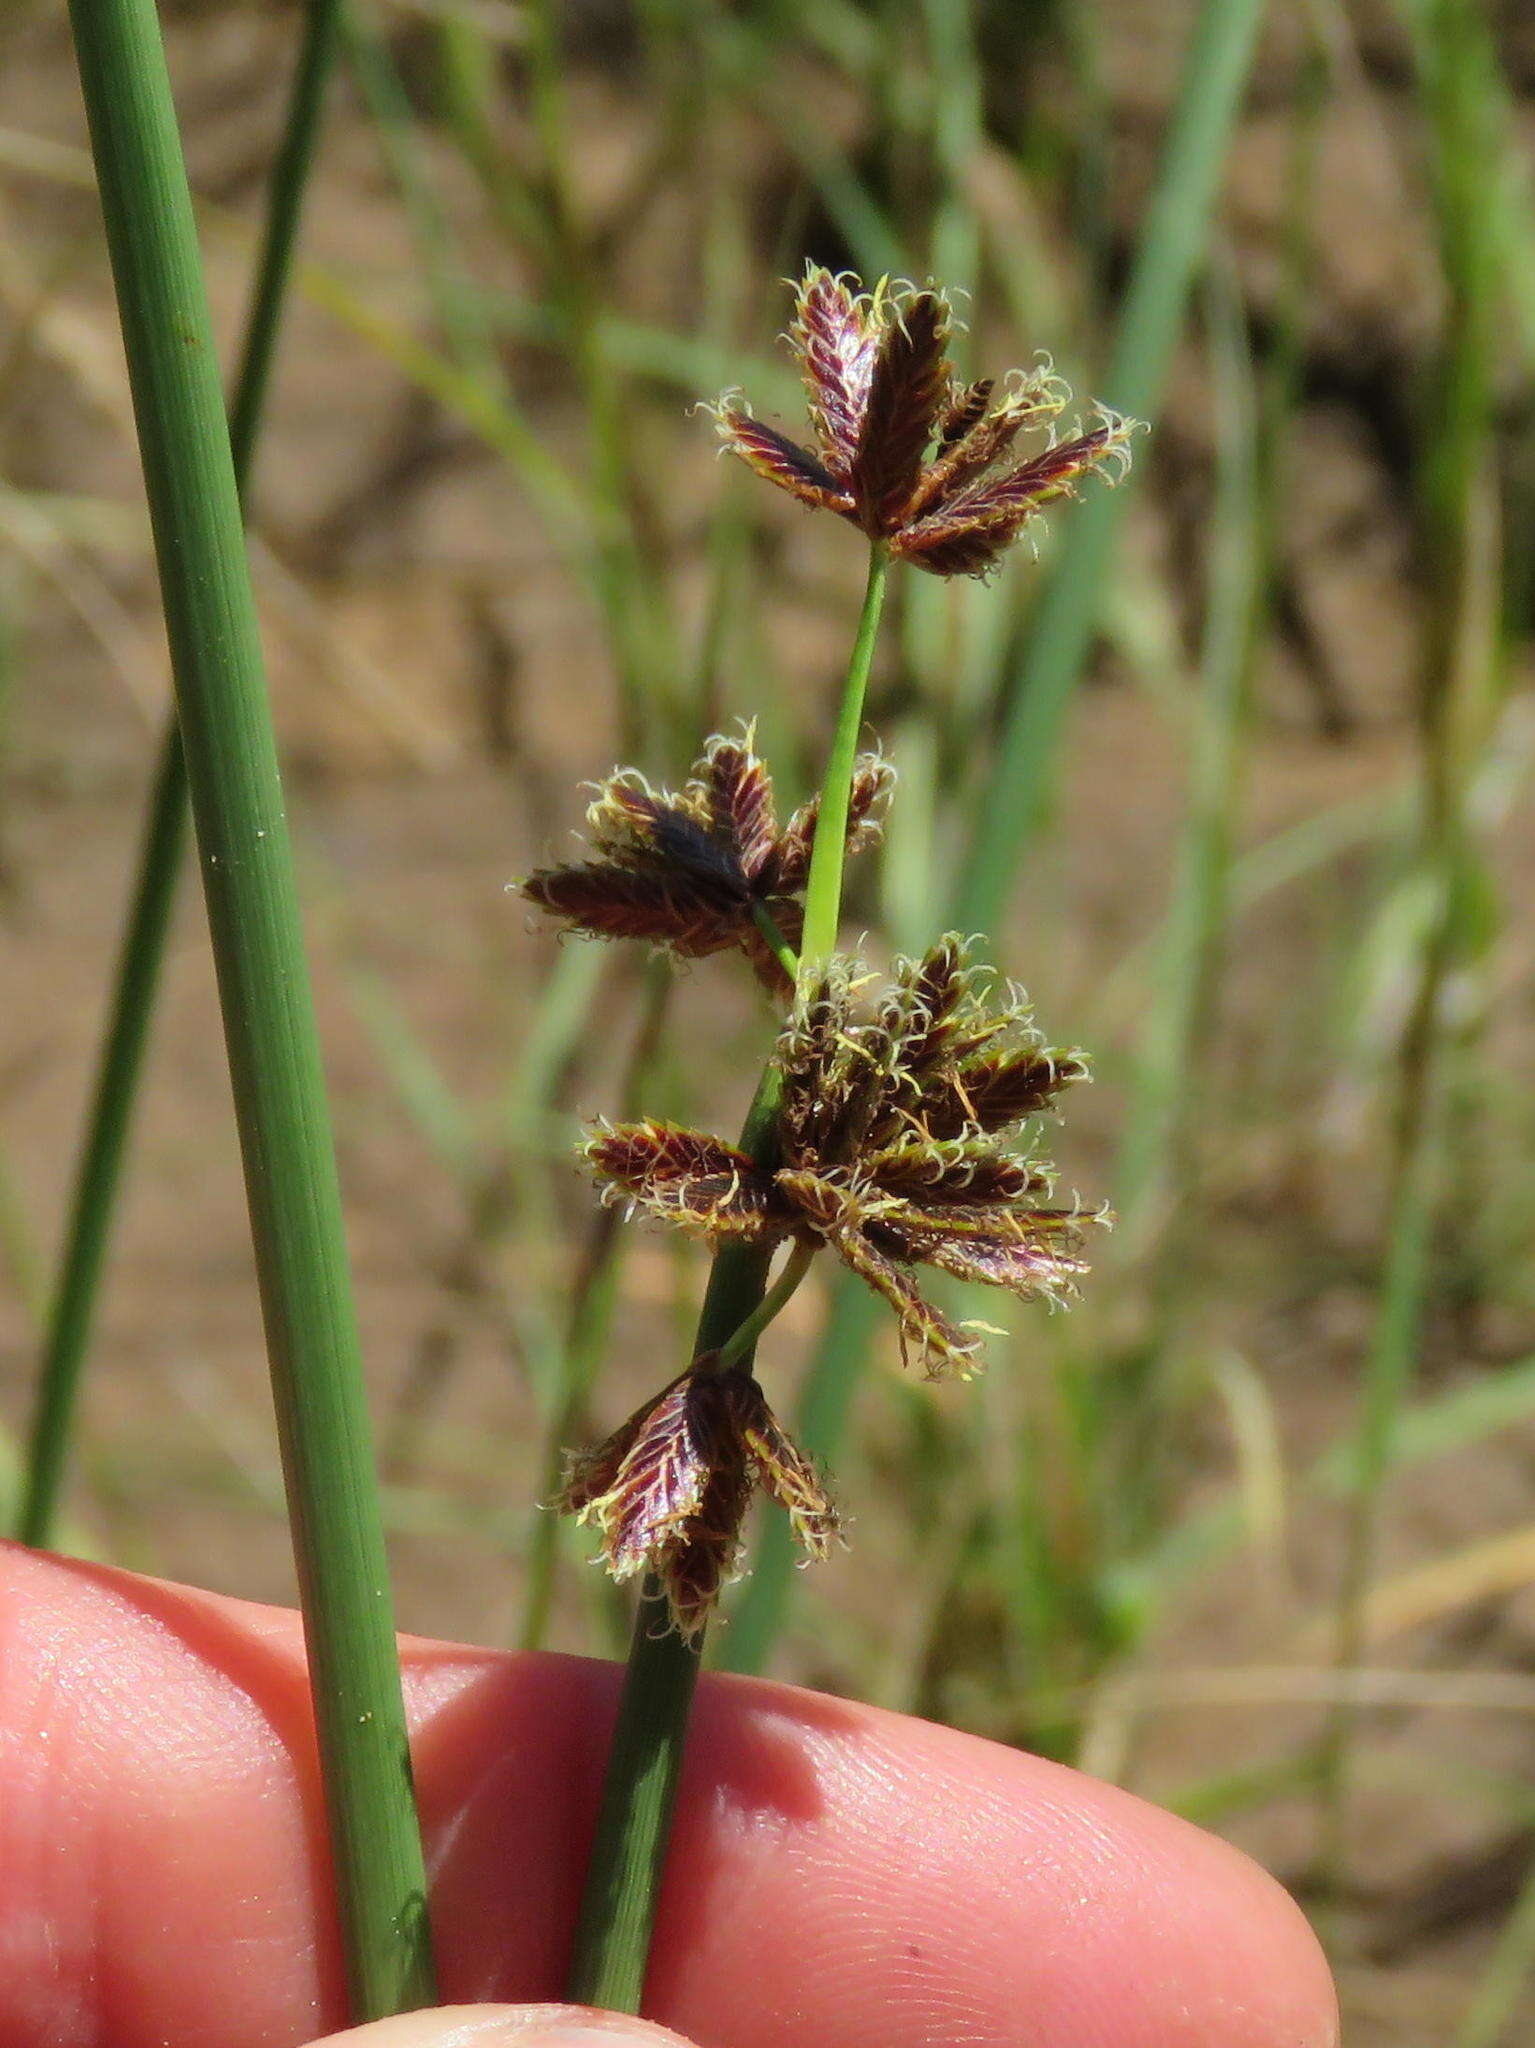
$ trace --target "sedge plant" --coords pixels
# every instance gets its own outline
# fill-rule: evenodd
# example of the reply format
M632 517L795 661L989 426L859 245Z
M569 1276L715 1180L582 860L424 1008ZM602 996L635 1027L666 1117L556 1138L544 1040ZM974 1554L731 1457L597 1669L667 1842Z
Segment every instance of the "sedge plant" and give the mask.
M986 575L1050 502L1072 496L1090 473L1123 474L1133 423L1104 410L1085 431L1056 431L1069 394L1046 370L966 383L950 365L951 310L941 292L877 285L870 293L812 264L799 287L790 338L808 395L814 445L801 446L728 393L713 410L724 448L809 509L834 513L862 532L869 552L865 590L820 791L782 823L753 729L712 737L680 789L655 788L631 768L600 782L588 813L589 857L530 875L523 894L570 930L605 939L635 938L685 959L743 956L782 1016L737 1143L651 1118L592 1127L583 1155L606 1200L682 1228L714 1249L693 1355L613 1435L569 1459L558 1505L596 1528L607 1569L641 1591L568 1984L573 1999L637 2012L692 1695L707 1623L741 1559L743 1517L759 1486L783 1511L808 1558L824 1557L841 1538L841 1521L820 1474L782 1429L753 1373L757 1339L823 1252L895 1312L903 1356L935 1379L968 1378L979 1366L987 1325L955 1321L922 1287L922 1268L1055 1303L1074 1294L1095 1213L1058 1200L1031 1133L1087 1068L1080 1053L1046 1045L1019 990L977 963L975 944L951 932L895 965L885 986L837 946L845 861L877 836L894 780L888 763L860 747L866 694L889 574L902 563L935 576Z

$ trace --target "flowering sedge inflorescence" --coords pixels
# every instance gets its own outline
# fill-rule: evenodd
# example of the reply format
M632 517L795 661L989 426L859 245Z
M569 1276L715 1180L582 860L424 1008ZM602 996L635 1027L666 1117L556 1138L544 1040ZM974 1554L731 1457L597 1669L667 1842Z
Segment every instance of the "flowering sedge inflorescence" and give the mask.
M987 976L967 965L965 945L950 934L920 959L898 962L892 985L868 1015L858 1013L858 969L840 960L798 1000L775 1049L783 1084L778 1167L768 1169L720 1138L656 1121L597 1127L584 1151L607 1199L627 1200L710 1241L770 1246L789 1239L831 1250L896 1310L904 1355L922 1360L930 1378L970 1375L981 1346L976 1330L954 1323L922 1294L914 1272L920 1265L1056 1303L1069 1298L1084 1267L1079 1208L1050 1206L1050 1168L1013 1141L1019 1125L1052 1109L1060 1090L1087 1072L1081 1053L1047 1048L1032 1027L1026 1001L1010 987L993 1008Z
M819 809L818 796L799 808L780 829L770 773L755 752L751 727L742 736L713 736L681 791L653 790L637 771L623 768L598 785L587 816L594 859L538 870L522 884L524 894L575 930L591 936L640 938L689 960L740 947L769 989L793 985L765 934L772 932L792 953L801 939L801 903ZM876 841L893 777L888 764L873 753L855 763L846 845L850 856Z
M1101 407L1094 427L1057 439L1057 421L1070 400L1069 388L1046 367L1003 380L961 381L947 358L953 314L939 292L892 289L885 281L863 294L850 281L811 265L799 288L789 336L806 388L815 446L809 449L753 416L738 393L726 393L713 409L721 441L756 472L810 507L834 511L886 547L892 557L941 576L984 575L1048 502L1074 493L1081 478L1094 471L1123 474L1135 423ZM1044 445L1020 457L1016 444L1025 433L1043 434Z
M1082 1054L1045 1045L1020 991L971 961L971 943L949 934L916 959L898 961L883 992L857 963L841 958L795 974L819 797L779 825L770 775L746 732L712 738L681 790L654 790L635 770L620 769L599 786L589 811L590 857L537 871L522 886L529 899L579 933L643 939L688 960L739 949L788 1010L773 1055L778 1107L775 1143L755 1155L714 1135L655 1120L595 1125L582 1151L604 1194L723 1247L833 1253L895 1310L903 1356L939 1379L975 1371L986 1325L956 1322L922 1291L921 1268L1060 1304L1075 1294L1088 1226L1107 1218L1053 1201L1051 1173L1027 1133L1087 1071ZM804 449L727 397L714 410L724 444L773 483L860 526L876 549L940 575L984 574L1048 501L1071 493L1090 470L1124 471L1131 425L1103 410L1094 429L1058 440L1052 430L1068 395L1047 373L964 385L948 363L950 310L940 293L857 287L812 266L800 286L790 338L805 377L816 448ZM840 1535L838 1517L813 1467L783 1433L749 1367L749 1345L703 1353L596 1449L571 1458L559 1506L596 1525L613 1576L655 1575L682 1634L695 1638L738 1563L744 1514L757 1485L786 1510L805 1552L823 1558ZM876 754L854 763L844 851L854 854L877 837L892 773ZM1044 448L1019 457L1019 436L1043 428Z

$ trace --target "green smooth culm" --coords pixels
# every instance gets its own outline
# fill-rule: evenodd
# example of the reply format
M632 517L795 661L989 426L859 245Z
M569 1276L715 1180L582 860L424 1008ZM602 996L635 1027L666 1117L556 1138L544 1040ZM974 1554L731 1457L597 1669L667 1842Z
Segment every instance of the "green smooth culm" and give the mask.
M359 2021L431 2001L433 1989L424 1877L336 1169L233 465L192 209L153 0L74 0L70 10L129 368L235 1097L308 1645L352 2013Z

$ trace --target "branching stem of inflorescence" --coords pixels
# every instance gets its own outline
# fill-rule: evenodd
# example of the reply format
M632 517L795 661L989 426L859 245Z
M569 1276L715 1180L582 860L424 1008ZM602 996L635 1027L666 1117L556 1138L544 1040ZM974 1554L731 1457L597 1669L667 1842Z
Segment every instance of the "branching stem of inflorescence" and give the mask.
M864 599L824 781L824 790L806 889L805 920L800 959L801 983L824 966L835 945L840 912L850 796L867 686L883 604L888 566L888 551L878 542L872 544Z
M701 1638L686 1640L672 1627L667 1601L648 1579L641 1597L618 1712L567 1989L573 1999L615 2010L639 2012L690 1707L700 1661ZM827 768L807 879L804 936L798 961L775 926L765 931L776 956L801 985L833 951L839 919L851 784L888 569L887 550L876 541L872 548L863 606L843 690ZM796 1246L771 1292L767 1288L769 1254L753 1246L725 1245L715 1254L700 1319L694 1353L718 1352L714 1367L749 1372L757 1337L801 1281L813 1254ZM763 1072L743 1127L740 1148L762 1164L775 1156L782 1076L771 1061Z
M779 1315L806 1275L814 1256L815 1246L805 1243L795 1243L779 1277L766 1292L757 1308L740 1323L734 1333L714 1356L713 1369L717 1371L732 1370L741 1365L753 1350L760 1335Z
M759 899L752 904L753 919L773 955L791 983L797 980L800 958L789 944L782 931L765 904Z

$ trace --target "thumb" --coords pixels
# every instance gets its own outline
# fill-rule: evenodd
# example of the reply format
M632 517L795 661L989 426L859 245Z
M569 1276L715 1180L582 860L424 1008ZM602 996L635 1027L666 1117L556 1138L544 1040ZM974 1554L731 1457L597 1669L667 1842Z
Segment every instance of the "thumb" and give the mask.
M331 2035L311 2044L311 2048L691 2048L691 2044L671 2031L634 2017L584 2007L542 2004L538 2005L459 2005L396 2016Z

